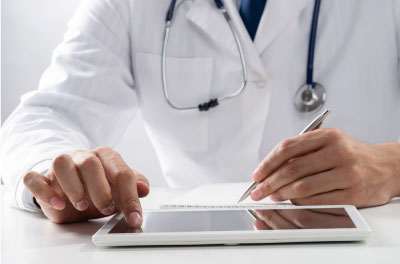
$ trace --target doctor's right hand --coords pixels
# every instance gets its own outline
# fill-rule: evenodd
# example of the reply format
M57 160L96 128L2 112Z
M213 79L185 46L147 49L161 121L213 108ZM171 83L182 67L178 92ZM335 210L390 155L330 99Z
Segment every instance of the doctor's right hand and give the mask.
M129 167L118 153L108 147L102 147L89 151L78 150L69 155L65 154L59 156L54 159L52 167L45 176L33 171L28 172L24 177L24 184L29 189L40 205L43 212L52 222L61 223L77 222L107 216L120 210L124 213L127 223L132 227L140 227L142 223L142 212L139 197L145 197L149 192L149 182L144 176Z

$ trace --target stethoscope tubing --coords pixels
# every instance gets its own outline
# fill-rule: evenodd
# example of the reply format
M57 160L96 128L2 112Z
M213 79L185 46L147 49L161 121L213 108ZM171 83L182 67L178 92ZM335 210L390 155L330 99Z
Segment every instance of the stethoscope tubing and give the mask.
M313 79L314 65L314 59L315 53L316 39L318 26L318 22L320 10L321 0L316 0L315 2L312 21L310 34L309 41L308 59L307 66L307 75L306 84L312 86L314 83Z
M235 97L243 92L248 83L248 75L246 61L242 45L231 19L224 6L223 2L220 0L214 0L216 7L220 10L229 26L235 40L239 55L242 68L243 81L239 89L235 92L226 96L218 98L214 98L209 101L197 106L180 106L175 104L170 100L167 87L166 60L166 56L170 32L172 21L176 7L177 0L171 0L168 10L167 10L163 43L162 48L162 61L161 65L162 77L162 82L165 99L171 107L177 110L187 110L198 109L201 111L206 111L216 106L221 102ZM309 40L307 67L306 78L306 85L311 88L311 89L314 94L314 88L317 84L313 81L315 51L319 17L321 2L321 0L315 0ZM321 107L325 100L325 91L321 85L319 85L321 89L323 98L321 105ZM182 0L178 5L182 4L185 0Z
M238 35L235 29L231 19L224 6L222 0L214 0L216 7L220 10L224 17L231 31L235 41L238 51L242 68L243 81L239 89L233 93L229 95L222 97L218 98L214 98L208 101L197 106L180 106L175 104L171 101L169 97L167 85L166 64L166 56L170 32L174 11L176 8L176 0L172 0L169 6L166 17L166 22L164 34L164 38L162 48L162 64L161 62L162 81L163 89L165 98L168 104L173 108L177 110L187 110L198 109L201 111L208 111L209 109L219 105L220 102L233 98L241 94L247 85L248 81L248 75L246 61L243 49Z

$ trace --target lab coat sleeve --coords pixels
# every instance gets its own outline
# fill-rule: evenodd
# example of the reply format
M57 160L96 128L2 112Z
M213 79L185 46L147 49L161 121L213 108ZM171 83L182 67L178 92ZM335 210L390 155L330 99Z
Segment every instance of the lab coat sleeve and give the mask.
M1 176L12 205L28 210L32 209L23 202L26 192L23 182L23 177L29 170L46 171L49 167L53 158L62 153L69 153L78 149L91 149L103 145L113 147L125 131L137 108L137 100L131 68L129 21L130 1L120 0L83 0L73 17L68 24L68 29L61 44L54 50L50 67L43 74L39 84L39 89L24 95L19 105L4 124L1 131Z

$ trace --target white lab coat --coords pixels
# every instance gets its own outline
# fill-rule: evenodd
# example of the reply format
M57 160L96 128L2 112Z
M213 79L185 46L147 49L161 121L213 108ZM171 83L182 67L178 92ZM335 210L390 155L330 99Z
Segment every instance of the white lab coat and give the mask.
M2 174L5 185L14 190L15 200L20 207L25 208L22 197L25 192L21 178L32 168L40 172L48 169L52 158L62 153L69 153L77 149L91 149L101 145L114 146L118 141L137 111L142 112L146 127L157 154L166 180L173 187L185 187L215 182L249 181L253 170L277 142L299 133L318 113L310 115L297 112L293 104L294 93L305 83L308 42L314 0L269 0L253 44L238 14L235 0L224 0L226 7L231 16L244 48L249 74L249 84L241 95L207 112L174 110L165 102L161 81L161 50L166 11L170 1L164 0L86 0L79 8L70 22L64 41L56 49L50 66L43 75L38 90L23 96L21 103L4 125L2 132ZM400 133L400 80L399 76L400 30L400 0L330 0L322 1L315 55L314 79L327 89L327 100L324 107L333 109L324 126L336 127L364 142L373 143L398 141ZM175 13L168 51L168 87L172 101L182 105L196 105L212 98L226 95L238 89L242 80L241 66L233 37L222 15L211 0L187 0ZM131 151L141 151L133 146Z

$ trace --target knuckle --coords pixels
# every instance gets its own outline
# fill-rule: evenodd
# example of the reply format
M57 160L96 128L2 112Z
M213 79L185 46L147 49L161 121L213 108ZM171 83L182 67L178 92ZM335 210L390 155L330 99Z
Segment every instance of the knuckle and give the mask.
M85 198L86 197L86 193L84 189L83 188L81 189L82 188L77 188L74 192L69 195L68 195L71 201L74 202L78 202Z
M134 177L134 173L129 169L122 169L118 171L115 176L116 180L116 181L121 182L126 182L132 180Z
M126 208L127 209L135 209L140 206L140 201L138 197L129 197L122 200L122 206Z
M139 180L146 182L148 184L149 184L148 180L144 175L139 172L135 170L133 170L135 175L137 176L135 177Z
M104 153L113 152L115 151L111 148L106 146L101 146L97 148L92 151L99 153Z
M132 196L132 197L125 198L124 201L123 199L124 204L135 204L139 203L139 198L137 197Z
M272 189L272 184L270 180L264 180L266 181L262 182L261 186L261 190L263 190L265 192L270 192Z
M335 140L339 140L342 136L342 131L336 128L329 128L327 129L326 130L327 134L330 139Z
M361 169L357 164L353 164L349 166L347 179L349 179L347 180L353 183L353 182L351 181L355 181L354 183L358 183L356 181L357 181L356 179L358 175L361 175Z
M86 157L80 162L76 165L81 169L86 170L90 170L94 168L99 165L99 161L97 157L93 155L89 155Z
M309 184L308 184L304 181L299 181L295 183L294 184L294 191L297 195L301 196L305 196L310 192L310 188Z
M262 181L265 177L265 175L267 171L269 164L266 159L262 161L258 167L259 172L259 176L257 176L262 178L258 181Z
M27 186L31 186L35 178L35 173L31 171L27 173L26 173L23 178L24 185Z
M341 149L341 153L342 157L346 158L348 160L352 160L354 159L356 155L354 151L351 147L352 146L347 145L343 145Z
M292 145L293 147L294 141L294 140L289 138L284 140L278 145L277 150L277 154L279 155L284 153L291 149Z
M61 168L70 167L72 163L72 158L67 154L62 154L58 156L53 160L53 167L56 168Z

